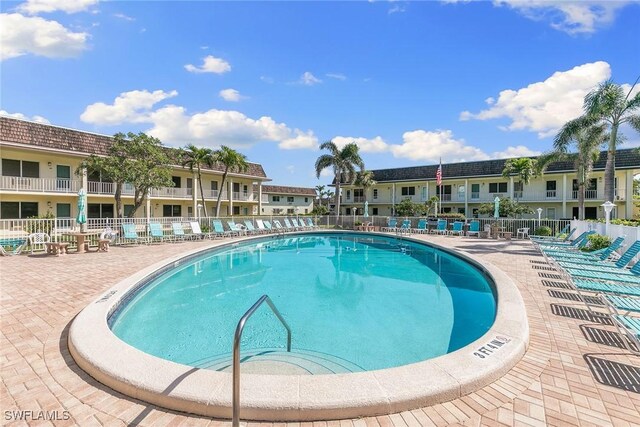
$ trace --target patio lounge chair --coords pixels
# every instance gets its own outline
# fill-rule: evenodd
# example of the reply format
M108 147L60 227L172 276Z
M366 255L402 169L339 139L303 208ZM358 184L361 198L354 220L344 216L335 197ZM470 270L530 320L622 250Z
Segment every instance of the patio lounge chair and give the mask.
M638 262L629 270L624 269L614 272L608 272L588 270L580 268L564 268L564 271L573 278L585 278L594 280L618 282L622 282L630 284L640 285L640 262Z
M381 231L386 231L391 232L396 230L397 226L397 219L393 218L389 218L386 226L381 228Z
M287 231L296 231L297 229L297 227L294 227L291 222L290 222L288 218L284 218L283 220Z
M293 218L291 218L291 222L294 228L301 231L306 230L307 226L303 224L305 223L299 223L297 219Z
M173 237L174 241L184 241L187 236L182 225L183 224L179 222L175 222L170 225L172 225Z
M455 221L451 230L449 230L449 234L451 235L455 234L459 236L464 234L463 225L465 224L459 221Z
M245 235L246 237L247 233L246 230L241 226L237 224L232 220L228 220L227 222L228 228L229 226L230 231L238 236Z
M148 240L152 243L154 241L164 242L165 239L169 239L171 237L166 235L165 236L162 225L159 223L149 223L149 228L150 240Z
M134 242L132 243L140 244L141 242L145 244L149 242L149 238L146 236L139 236L136 229L136 224L132 223L123 223L122 226L123 235L121 240L125 243Z
M624 297L606 296L605 299L606 305L612 319L621 336L626 336L628 340L624 343L630 351L636 354L640 354L640 318L622 314L618 311L621 309L627 312L640 312L640 299ZM631 344L632 342L635 346L635 349Z
M426 233L427 231L427 220L425 219L420 219L416 228L412 229L413 231L414 232L419 234Z
M263 220L265 228L269 234L270 233L277 232L277 231L272 225L270 221L266 220Z
M279 220L273 220L273 228L274 228L276 232L281 233L288 231L285 227L283 227ZM265 224L266 226L266 223Z
M538 246L541 251L551 252L555 251L556 252L575 251L578 250L586 245L588 241L588 236L597 232L593 231L588 231L583 233L579 236L573 242L567 243L557 242L548 244L543 244L540 242L535 242Z
M448 234L447 225L448 224L447 220L443 219L440 219L439 221L438 219L437 228L433 231L437 234L444 234L444 235Z
M618 237L609 247L590 252L574 252L576 251L568 252L561 251L553 252L543 252L543 256L552 258L557 261L574 262L576 263L599 262L606 260L617 255L616 250L621 247L625 237ZM627 250L632 249L632 254L635 249L634 244ZM638 253L636 251L632 257ZM630 262L630 258L627 262Z
M211 224L214 231L214 235L217 236L223 237L230 236L232 233L229 231L225 230L222 221L216 219L211 221Z
M564 258L556 258L554 261L563 268L582 268L590 270L603 271L616 271L625 268L628 263L640 252L640 241L638 241L632 245L614 262L606 261L613 252L602 252L599 257L594 256L590 257L586 256L582 257Z
M469 229L467 232L467 236L475 235L479 237L480 233L480 222L478 221L471 221L469 225Z
M251 220L245 220L244 223L248 234L257 234L260 232L254 226Z
M27 238L9 238L7 239L0 239L0 255L4 256L8 256L19 255L27 244ZM11 248L8 252L4 247L9 247Z
M211 239L215 237L215 233L207 232L203 232L201 228L199 223L196 221L190 221L189 224L190 224L191 232L192 232L191 236L193 236L196 238L203 238L201 239L207 238Z
M313 221L311 218L306 218L306 222L308 227L311 229L317 229L318 227Z
M397 234L410 234L411 232L411 220L407 219L404 219L400 227L396 228L396 230L395 230Z
M558 242L563 241L568 241L573 234L575 233L576 229L570 230L570 224L568 224L554 236L545 236L531 235L529 239L536 241L546 241L550 242L554 241Z

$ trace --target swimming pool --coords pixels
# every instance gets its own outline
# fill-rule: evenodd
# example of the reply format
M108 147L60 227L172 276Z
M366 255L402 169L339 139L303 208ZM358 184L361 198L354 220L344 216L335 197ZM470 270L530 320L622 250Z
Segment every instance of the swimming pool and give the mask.
M320 234L261 239L207 252L165 272L148 283L110 317L111 330L123 341L149 354L193 367L220 370L228 369L236 324L249 307L263 294L269 295L292 329L292 351L288 355L284 349L287 334L269 308L264 306L247 322L242 342L244 364L253 363L265 373L301 373L322 374L376 370L409 364L436 357L457 350L485 334L493 324L496 308L492 286L480 270L458 257L427 245L380 236L364 236L357 234Z
M150 345L143 351L115 335L119 322L136 313L136 303L161 290L164 277L187 275L192 279L168 293L166 301L172 301L176 293L192 293L198 288L222 291L205 293L203 298L214 303L219 292L226 302L243 292L247 300L236 306L240 316L253 302L252 298L263 293L259 285L222 287L204 273L206 264L225 260L224 273L232 285L245 276L271 277L283 286L281 293L268 291L293 329L292 352L286 354L283 330L265 306L246 325L242 350L241 415L242 420L304 421L362 417L398 412L449 401L476 391L505 375L521 359L526 350L529 336L526 308L514 281L484 258L446 246L449 239L424 236L395 238L383 233L323 232L288 234L284 237L254 237L208 242L174 247L196 246L150 265L106 290L76 316L69 329L68 348L78 366L101 383L128 396L166 408L213 417L231 417L231 375L228 369L230 348L200 356L182 348L192 346L190 338L173 350L183 358L181 363L153 355L154 340L140 346ZM359 339L358 345L333 345L347 311L372 321L379 319L394 325L409 325L416 319L430 321L425 312L430 300L438 311L453 307L452 318L439 322L448 333L435 330L435 336L450 338L424 347L445 349L449 353L423 360L424 354L412 356L417 362L387 358L385 363L408 363L389 368L375 369L381 358L357 351L364 338L347 334L350 339ZM304 282L312 270L321 280L307 281L303 289L317 296L348 295L349 304L341 304L335 299L307 310L289 302L289 295L299 290L293 284ZM490 324L487 332L465 345L455 337L474 339L463 330L464 322L474 323L477 317L470 301L487 298L485 324L473 333L478 334ZM376 353L429 329L423 324L408 335L400 334L393 340L379 333L398 333L378 322L371 352ZM323 337L332 350L309 350L313 337L305 337L304 326L317 316L335 325L313 338ZM188 317L184 298L180 305L165 304L166 311L139 316L140 324L162 316ZM474 288L457 279L469 271L484 278L490 286ZM384 263L374 262L377 245L388 246ZM191 316L193 322L211 326L204 311ZM382 296L382 308L370 311L372 296ZM412 293L413 298L399 298L392 285ZM312 251L327 251L315 261L303 261ZM345 283L334 287L337 264ZM285 251L288 255L276 264L271 255ZM168 343L184 338L161 332ZM345 261L363 255L366 264ZM436 271L441 275L439 281L427 282ZM215 336L215 329L195 331ZM421 276L410 266L425 268ZM398 270L380 268L388 263ZM209 347L216 339L197 346ZM386 278L391 285L376 284ZM127 340L137 339L133 330ZM304 320L301 328L297 316ZM455 264L459 259L468 264Z

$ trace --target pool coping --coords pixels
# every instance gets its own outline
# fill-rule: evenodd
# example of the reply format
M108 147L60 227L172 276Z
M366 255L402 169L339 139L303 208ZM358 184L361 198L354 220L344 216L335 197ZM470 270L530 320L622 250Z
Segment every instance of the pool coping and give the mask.
M495 322L487 333L472 343L452 353L417 363L381 370L343 374L321 375L275 375L243 374L241 384L241 418L246 420L303 421L348 418L386 414L428 406L458 398L486 386L506 374L523 356L528 346L529 330L524 302L515 284L502 270L465 252L450 249L433 242L402 236L398 238L432 246L470 262L492 278L497 296L497 310ZM264 234L230 241L213 241L206 247L177 254L146 268L123 280L103 293L77 315L70 328L68 343L71 354L78 365L96 380L128 396L178 411L222 418L231 418L231 374L186 366L147 354L123 342L112 333L107 322L108 317L132 288L149 275L157 274L167 266L215 247L230 246L242 241L265 238ZM336 233L355 234L351 231L318 230L311 233ZM381 236L390 237L385 233L356 233ZM310 232L290 233L304 236Z

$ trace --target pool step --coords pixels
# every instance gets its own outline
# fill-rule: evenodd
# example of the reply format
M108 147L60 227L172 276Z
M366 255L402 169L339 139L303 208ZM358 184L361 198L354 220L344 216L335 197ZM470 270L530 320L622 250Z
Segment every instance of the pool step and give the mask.
M241 352L241 372L255 374L290 375L318 375L342 373L359 372L365 370L355 364L335 356L313 351L293 349L290 353L281 348L275 349L246 350ZM210 359L198 366L206 369L228 372L232 372L232 356L228 354Z

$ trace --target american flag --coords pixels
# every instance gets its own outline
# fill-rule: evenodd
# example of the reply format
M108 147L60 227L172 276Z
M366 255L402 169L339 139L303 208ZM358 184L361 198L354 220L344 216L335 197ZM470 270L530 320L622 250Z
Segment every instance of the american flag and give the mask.
M440 164L437 170L436 175L436 181L438 186L440 186L442 182L442 166L441 161L440 159Z

